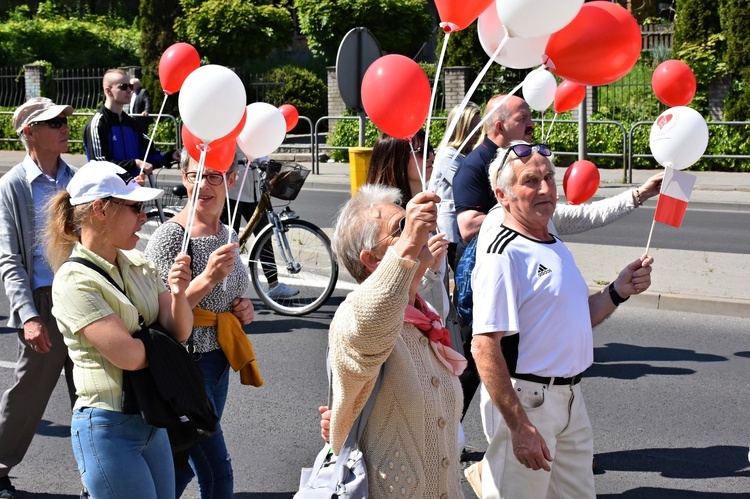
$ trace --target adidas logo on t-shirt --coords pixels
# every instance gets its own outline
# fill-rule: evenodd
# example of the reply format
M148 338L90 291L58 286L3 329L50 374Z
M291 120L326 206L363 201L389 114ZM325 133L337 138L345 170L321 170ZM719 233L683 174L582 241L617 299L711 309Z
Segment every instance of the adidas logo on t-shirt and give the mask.
M537 271L537 276L540 277L547 274L551 273L551 270L544 266L545 265L540 264Z

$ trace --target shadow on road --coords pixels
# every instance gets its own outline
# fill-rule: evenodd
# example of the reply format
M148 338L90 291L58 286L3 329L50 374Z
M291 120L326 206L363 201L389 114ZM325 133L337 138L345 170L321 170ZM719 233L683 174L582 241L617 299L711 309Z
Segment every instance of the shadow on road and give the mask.
M669 367L658 367L647 364L624 364L620 363L614 364L607 364L595 363L586 370L584 374L585 378L597 377L627 380L634 380L649 375L688 375L696 373L692 369Z
M643 347L635 345L616 343L609 343L602 347L595 348L594 353L595 362L649 361L680 361L703 362L713 362L726 361L727 358L719 355L698 353L693 350L659 347Z
M597 494L597 499L677 499L717 499L730 498L747 497L747 493L727 493L705 492L645 487L640 487L625 492L621 494Z
M703 479L733 477L750 477L750 471L747 471L748 463L748 447L732 446L713 446L705 448L667 448L639 449L606 453L598 453L595 458L600 467L607 471L652 472L668 478L683 479ZM667 497L665 496L637 496L641 497Z

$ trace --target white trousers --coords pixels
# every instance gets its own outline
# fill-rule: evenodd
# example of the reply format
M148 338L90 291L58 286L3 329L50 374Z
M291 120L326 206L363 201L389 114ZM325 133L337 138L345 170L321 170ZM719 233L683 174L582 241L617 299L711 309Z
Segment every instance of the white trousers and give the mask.
M542 435L553 458L550 472L542 470L533 471L520 463L514 455L511 434L500 412L491 400L485 386L481 385L481 411L484 430L489 445L482 464L482 499L579 499L596 498L592 468L593 450L593 433L579 385L546 385L512 378L514 389L530 421Z

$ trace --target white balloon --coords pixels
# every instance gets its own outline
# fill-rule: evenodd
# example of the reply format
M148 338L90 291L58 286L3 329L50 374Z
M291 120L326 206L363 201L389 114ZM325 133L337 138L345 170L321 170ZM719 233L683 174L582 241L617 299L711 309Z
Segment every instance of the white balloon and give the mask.
M539 111L545 111L554 101L557 85L555 77L548 70L538 70L528 74L523 83L522 90L523 95L530 108Z
M283 115L279 109L269 104L261 102L256 102L247 106L247 116L245 125L237 139L237 143L243 152L250 158L254 159L269 155L281 145L285 137L286 131L286 122Z
M525 38L510 37L493 61L506 67L516 69L524 69L539 66L543 61L543 54L550 36L547 34L539 37ZM493 56L504 36L503 28L499 18L496 6L492 4L479 16L477 27L480 44L489 57Z
M503 24L507 27L511 37L519 37L528 38L551 34L561 29L572 21L578 13L583 4L583 0L496 0L496 7L499 18Z
M670 166L678 170L686 169L698 161L705 151L708 144L709 135L706 121L698 112L691 108L683 106L678 106L666 110L658 117L652 126L650 134L650 149L657 162L663 166Z
M244 114L246 102L246 95L244 86L238 76L227 67L216 65L206 65L195 70L186 78L179 93L178 105L181 117L188 129L197 137L207 144L214 140L225 136L235 129Z

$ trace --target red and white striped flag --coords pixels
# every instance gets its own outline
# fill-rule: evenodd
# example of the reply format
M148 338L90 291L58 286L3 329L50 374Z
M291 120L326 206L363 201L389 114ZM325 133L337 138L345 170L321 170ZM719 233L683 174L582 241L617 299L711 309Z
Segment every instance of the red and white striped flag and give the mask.
M665 172L655 213L654 221L673 226L677 228L681 226L696 179L694 175L670 167L666 167Z

